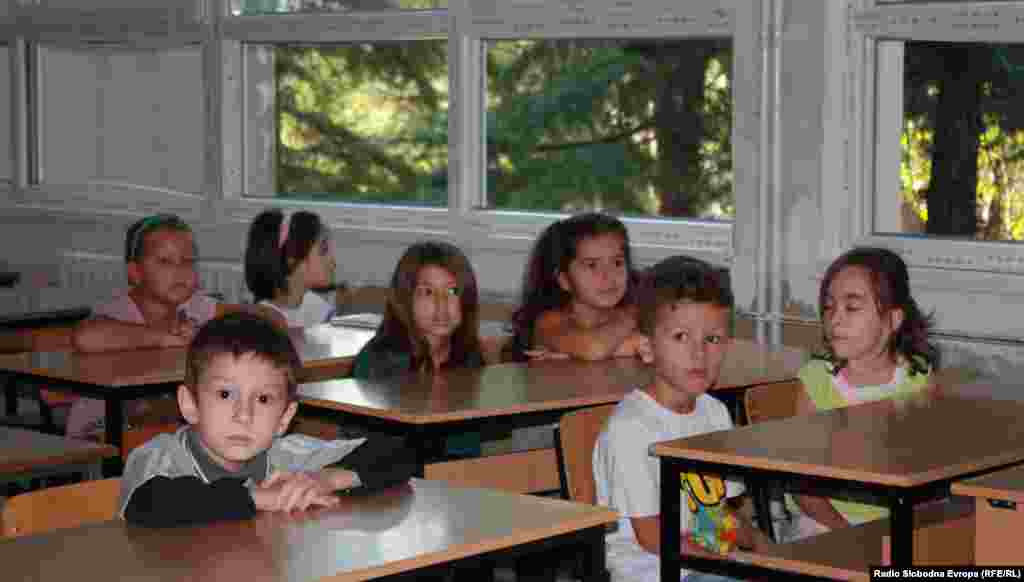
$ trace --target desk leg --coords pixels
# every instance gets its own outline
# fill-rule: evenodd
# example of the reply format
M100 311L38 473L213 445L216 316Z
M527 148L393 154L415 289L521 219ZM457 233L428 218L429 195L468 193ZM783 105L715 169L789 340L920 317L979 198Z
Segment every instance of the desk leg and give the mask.
M890 530L891 552L891 565L900 567L912 565L913 547L913 506L904 498L900 496L890 497Z
M118 455L105 461L105 476L114 477L121 475L124 459L120 458L120 453L123 440L123 427L124 423L123 402L112 398L106 398L105 403L105 441L117 449Z
M679 524L681 508L680 501L679 469L671 458L665 457L660 457L660 515L661 521L660 544L661 548L660 567L660 580L667 581L678 580L681 567L681 545Z
M19 404L18 399L18 381L16 377L12 375L5 377L5 401L6 415L12 417L16 416L18 412L18 408Z
M607 570L606 559L605 531L603 527L589 529L585 535L586 540L582 552L582 566L581 577L584 582L610 582L610 575Z

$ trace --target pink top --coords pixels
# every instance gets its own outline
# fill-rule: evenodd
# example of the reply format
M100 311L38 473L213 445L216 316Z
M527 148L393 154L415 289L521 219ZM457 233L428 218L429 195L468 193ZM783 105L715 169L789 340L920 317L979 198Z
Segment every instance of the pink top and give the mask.
M103 317L127 323L147 324L142 313L134 301L126 291L107 302L93 308L93 317ZM187 301L179 306L178 311L184 314L185 318L189 320L196 326L200 326L216 316L217 302L213 299L198 291Z

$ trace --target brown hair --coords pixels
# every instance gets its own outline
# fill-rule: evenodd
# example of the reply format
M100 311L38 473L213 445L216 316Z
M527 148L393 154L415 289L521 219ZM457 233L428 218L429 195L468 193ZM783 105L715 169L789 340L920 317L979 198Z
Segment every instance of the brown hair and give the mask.
M234 312L211 320L201 327L189 346L186 362L185 386L192 392L193 397L197 397L199 382L215 357L224 354L229 354L237 358L246 354L262 359L285 373L288 401L296 400L297 388L296 374L301 366L301 360L289 337L266 319L250 313Z
M454 245L440 241L426 241L411 245L399 260L391 279L390 291L383 318L376 335L371 342L373 348L410 354L410 370L430 370L434 368L427 339L416 329L413 316L413 298L420 271L423 267L433 265L444 269L451 273L456 280L461 305L462 321L452 335L450 357L445 367L457 367L480 355L479 332L479 294L475 274L467 257Z
M730 334L733 324L731 312L734 305L734 299L728 279L724 271L702 260L687 256L677 255L663 260L646 270L641 277L638 322L640 331L647 335L651 335L655 326L657 314L661 307L683 301L683 302L713 304L730 310Z
M903 309L903 323L892 335L887 349L892 355L905 357L908 361L910 375L928 372L930 368L937 368L939 364L939 349L929 341L929 332L932 325L932 316L923 313L911 294L908 269L902 258L891 250L879 247L856 247L836 259L825 272L819 291L818 306L820 315L824 320L824 312L830 286L835 277L847 267L860 267L866 270L875 295L878 312L884 314L893 309ZM835 356L823 325L825 352L818 357L831 363L833 373L837 373L847 364Z

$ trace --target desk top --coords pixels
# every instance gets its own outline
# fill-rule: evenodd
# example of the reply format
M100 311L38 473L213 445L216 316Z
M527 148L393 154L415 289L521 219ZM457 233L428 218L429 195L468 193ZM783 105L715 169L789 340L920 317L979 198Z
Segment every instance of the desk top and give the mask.
M1024 466L1019 465L958 482L952 484L951 491L956 495L1013 501L1017 503L1024 503Z
M183 382L185 371L185 348L166 348L94 353L62 352L30 352L15 354L0 354L0 370L29 374L53 380L63 380L112 387ZM322 324L308 329L295 329L288 331L306 368L314 368L336 364L341 360L352 357L374 336L374 331Z
M951 397L926 404L907 404L899 407L890 401L882 401L764 423L655 444L654 451L657 455L725 463L739 466L783 471L903 487L910 487L1024 460L1024 403Z
M338 507L293 514L261 513L255 519L179 528L153 529L129 526L119 521L0 542L0 558L6 579L57 582L81 579L83 565L88 565L91 580L214 581L230 580L304 582L323 580L354 582L415 569L613 522L617 515L608 509L558 500L479 489L454 488L442 482L414 480L409 484L368 496L343 496Z
M616 403L631 390L651 381L651 369L635 358L619 358L595 362L564 360L549 360L489 366L478 369L454 369L435 376L408 374L373 381L350 379L340 379L299 385L299 394L305 404L414 424L424 424ZM730 352L715 390L725 390L794 379L804 354L797 350L769 351L751 342L737 340Z
M44 467L71 464L96 462L117 455L117 450L111 446L46 434L35 431L6 427L0 427L0 474L13 474L31 471Z

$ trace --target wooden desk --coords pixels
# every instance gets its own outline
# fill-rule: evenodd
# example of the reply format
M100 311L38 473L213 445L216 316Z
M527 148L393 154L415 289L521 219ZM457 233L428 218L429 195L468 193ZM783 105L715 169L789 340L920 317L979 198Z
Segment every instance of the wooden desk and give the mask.
M912 510L916 504L948 495L952 481L1024 461L1024 403L978 399L947 398L925 405L896 406L891 402L877 402L655 444L653 452L661 457L661 483L678 483L679 472L692 471L739 476L760 487L778 482L795 490L886 505L890 510L892 561L895 566L910 565L913 548ZM679 523L680 499L677 487L662 487L661 514L663 524ZM662 577L671 577L683 561L677 552L662 557ZM662 528L661 547L679 547L679 529Z
M1024 531L1024 467L1017 466L955 483L950 487L954 494L975 498L975 563L979 565L1024 565L1024 558L1020 551L1019 537Z
M604 526L616 520L616 514L605 508L486 490L454 488L439 482L413 480L410 484L372 495L344 497L338 507L299 514L263 513L253 519L179 528L153 529L129 526L119 521L0 542L0 556L5 579L56 582L81 579L84 566L93 580L199 581L245 580L253 582L350 582L404 576L405 580L449 570L452 563L526 554L534 551L564 548L583 552L588 580L604 579Z
M35 431L4 427L0 427L0 481L7 481L29 475L33 476L80 471L87 473L90 478L99 477L99 465L102 460L116 455L117 451L112 446L40 433Z
M30 352L15 354L0 354L0 370L41 385L49 385L84 396L104 400L106 408L105 441L120 450L124 423L123 402L131 400L154 397L173 392L184 379L186 352L185 348L167 348L94 353L64 352ZM296 329L289 332L303 362L303 373L314 373L336 366L353 357L373 335L373 331L331 326L326 324L305 330ZM121 467L111 464L110 471L117 475Z

